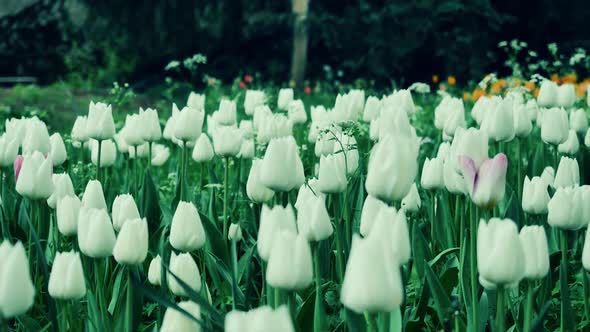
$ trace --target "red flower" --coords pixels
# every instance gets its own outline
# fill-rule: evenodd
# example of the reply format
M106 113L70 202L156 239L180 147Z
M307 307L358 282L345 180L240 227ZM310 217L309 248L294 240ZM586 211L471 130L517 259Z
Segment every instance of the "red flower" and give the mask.
M239 86L241 89L246 89L246 87L247 87L245 82L244 81L240 81Z
M244 78L244 80L248 83L252 82L253 81L253 77L250 75L245 75Z
M305 94L309 94L311 93L311 89L308 85L307 87L305 87L304 92Z

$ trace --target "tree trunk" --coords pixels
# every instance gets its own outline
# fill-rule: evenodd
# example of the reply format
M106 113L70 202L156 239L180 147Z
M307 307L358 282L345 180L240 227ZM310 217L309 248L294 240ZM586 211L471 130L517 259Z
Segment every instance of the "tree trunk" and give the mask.
M307 55L308 36L307 21L307 16L310 0L292 0L292 10L294 15L293 34L293 45L291 69L291 80L295 87L302 87L305 75L305 70Z

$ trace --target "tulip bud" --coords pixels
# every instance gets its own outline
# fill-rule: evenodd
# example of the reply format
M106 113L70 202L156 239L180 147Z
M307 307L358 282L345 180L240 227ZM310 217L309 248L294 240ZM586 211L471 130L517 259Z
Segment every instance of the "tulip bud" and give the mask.
M405 211L416 212L420 209L421 205L421 201L417 188L416 184L414 183L410 189L410 190L406 196L402 199L401 206Z
M492 208L503 199L505 193L506 177L508 162L506 155L502 153L496 155L493 159L489 159L483 162L479 169L475 166L475 162L468 157L464 156L459 157L463 168L462 173L465 179L472 201L481 208L487 209Z
M90 180L87 184L82 199L82 206L87 208L91 208L107 210L107 205L104 196L101 183L96 180Z
M582 209L583 205L581 192L577 188L571 187L558 187L548 204L548 214L547 221L550 226L568 230L576 230L586 225L587 221L583 220Z
M579 141L576 133L574 130L570 130L568 136L567 140L561 144L558 145L558 150L560 153L573 155L577 153L579 149Z
M364 109L363 116L363 121L367 122L371 122L371 121L376 119L379 117L381 109L381 102L378 97L371 96L367 98Z
M519 236L523 250L524 256L524 278L532 280L536 280L544 278L548 273L550 265L548 249L547 238L543 226L538 226L524 226L521 230Z
M194 108L185 107L179 112L178 117L175 121L175 127L173 132L173 136L179 140L185 142L190 141L194 141L200 136L203 124L204 116L204 111Z
M141 117L143 127L142 132L143 139L148 142L152 142L160 140L162 136L162 132L159 119L157 110L149 108L145 110L140 108L140 119Z
M547 189L548 184L540 177L534 177L530 181L527 175L524 181L522 200L522 208L524 212L535 215L540 214L547 214L547 205L550 199Z
M90 103L88 117L86 123L86 133L90 139L91 138L98 140L104 140L113 138L115 131L115 126L112 114L112 107L103 103L94 103L91 101Z
M12 165L17 155L19 146L17 140L13 138L10 138L7 134L3 134L0 138L0 167L7 167Z
M305 110L305 107L302 101L298 99L299 100L294 100L289 103L288 110L288 117L291 122L295 124L301 124L306 122L307 120L307 114Z
M228 236L228 240L231 241L235 238L236 238L236 242L238 242L242 240L242 230L239 224L237 224L231 223L229 227Z
M109 167L115 164L116 158L117 149L115 143L111 140L103 140L100 145L101 147L100 166L101 168L105 167ZM98 160L98 142L94 140L91 140L91 159L93 164L97 166Z
M555 172L553 168L554 167L549 166L545 168L540 176L550 187L554 187Z
M222 126L234 126L237 122L237 107L235 102L227 99L221 99L218 111L213 114L217 122Z
M348 175L354 174L358 168L359 160L359 153L357 149L357 142L354 136L349 135L344 133L338 133L334 144L333 151L334 155L340 160L340 162Z
M384 203L376 198L372 196L368 195L365 200L363 206L361 213L360 226L360 234L365 237L369 235L374 223L376 217L379 213L382 208L388 208L387 204Z
M271 140L268 146L263 159L260 172L260 180L263 185L275 191L289 191L300 186L304 183L305 179L302 161L299 156L297 144L293 136L279 138L275 138Z
M119 232L124 223L128 220L136 219L140 219L140 215L137 207L132 195L128 194L124 194L116 196L113 202L112 207L112 216L113 226L116 231Z
M283 88L285 89L280 89L279 92L277 102L278 100L277 105L279 109L287 110L290 103L292 101L294 97L294 93L293 89L287 88Z
M297 198L294 207L299 210L305 206L311 200L318 196L325 198L326 195L320 192L317 185L317 179L315 178L310 179L303 185L299 188Z
M0 257L3 257L0 261L0 295L0 316L4 319L9 319L20 315L26 312L32 307L34 302L35 288L31 279L28 260L22 243L18 242L13 246L5 239L0 246Z
M242 140L241 134L240 130L236 127L220 126L212 133L215 153L220 156L227 157L236 156L240 151Z
M532 125L531 121L530 116L526 109L522 104L514 109L513 115L514 127L516 136L522 138L527 137L531 133L532 129Z
M549 80L544 80L541 85L537 98L537 102L540 107L552 107L558 105L558 88L557 84Z
M167 274L168 287L172 293L178 296L183 296L188 297L188 293L175 278L177 278L184 282L185 284L196 292L199 292L201 288L201 278L199 270L192 256L188 253L184 253L177 255L172 251L170 259L170 273Z
M247 139L242 141L241 145L240 150L237 156L242 159L250 159L254 158L255 154L255 147L254 140L252 139ZM242 132L241 129L240 132Z
M159 144L153 144L152 147L152 156L151 165L157 167L161 166L168 160L170 156L170 152L169 148L163 145Z
M585 146L588 148L590 148L590 127L586 133L584 141Z
M464 155L469 156L475 163L476 167L480 167L483 162L488 159L488 134L482 130L479 130L475 128L463 129L462 128L457 130L454 137L449 151L448 162L454 167L457 172L459 172L461 168L459 162L459 156Z
M76 235L77 232L78 218L81 205L80 199L77 196L73 195L71 196L65 196L57 201L56 209L57 223L58 229L61 234L65 236L71 236Z
M306 201L300 203L297 208L297 223L299 234L303 235L308 241L320 241L328 238L333 234L333 229L328 212L325 205L325 197L318 194L316 197L313 193L307 197Z
M381 139L385 136L392 135L397 136L401 136L418 141L415 129L410 123L407 114L404 112L399 111L399 109L393 108L384 108L381 113L379 120L379 139ZM418 144L416 142L414 145Z
M170 232L170 244L176 249L184 252L188 252L199 249L205 244L206 236L199 214L196 208L191 202L179 202L173 217Z
M31 155L25 155L22 162L22 166L17 170L15 161L16 183L16 191L23 196L34 200L47 199L53 192L54 188L52 178L52 164L51 159L47 159L39 152L35 152Z
M505 98L498 103L497 107L493 109L485 115L480 128L488 134L489 138L497 142L503 142L510 141L514 138L515 134L513 110L513 102L512 98Z
M24 154L30 154L36 151L46 154L50 152L51 148L50 138L48 132L46 125L44 122L35 117L30 119L26 123L26 133L23 140L22 145L22 150Z
M259 121L257 136L257 141L262 144L267 144L271 139L275 138L284 137L292 135L292 130L293 122L287 117L281 114L268 114L261 117Z
M559 188L573 186L578 186L580 183L580 173L578 164L576 159L562 156L560 160L558 168L555 176L554 185L553 183L554 188Z
M370 140L374 141L378 141L379 139L380 133L380 129L379 127L380 123L378 118L376 119L371 121L369 129L369 136Z
M585 112L584 109L578 109L576 110L571 112L570 115L569 120L570 128L579 134L585 134L587 131L589 126L588 124L588 120Z
M214 155L213 147L208 137L205 133L202 133L196 143L193 150L192 155L193 160L197 162L205 162L209 161L213 159Z
M201 332L201 325L194 320L187 317L185 313L180 312L170 306L165 312L161 327L159 331L162 332ZM189 301L184 301L177 304L180 308L187 312L191 316L196 319L201 319L199 304Z
M443 178L446 189L451 193L460 195L461 194L467 195L469 192L467 185L461 173L462 172L457 172L450 156L443 164Z
M567 109L568 108L572 107L576 100L576 95L575 88L573 84L564 84L558 87L557 100L557 106L562 107Z
M543 119L541 127L541 137L544 142L550 144L557 145L565 142L568 136L569 127L567 115L564 109L560 108L551 108L543 111Z
M417 159L418 155L418 146L411 136L399 136L388 135L380 139L371 152L368 167L368 171L365 184L368 194L387 202L399 201L404 198L409 191L417 173L418 167Z
M148 279L149 283L156 286L160 286L161 284L161 278L162 264L161 257L158 255L152 259L149 266L148 273Z
M194 92L190 92L189 96L188 97L186 105L189 107L200 111L205 109L205 104L206 96L203 94L198 94Z
M224 327L226 332L272 332L276 331L287 332L295 332L292 320L290 316L289 309L286 305L282 305L273 310L270 306L262 306L245 312L234 310L228 313L225 317Z
M266 280L272 287L290 290L298 290L306 288L313 281L313 265L311 251L309 244L302 234L298 235L288 230L282 230L275 235L276 239L273 243L266 272Z
M294 212L290 204L284 208L279 205L275 206L271 209L267 205L263 205L260 216L260 223L257 242L257 249L260 256L264 261L268 261L273 247L274 241L278 233L285 230L297 235L297 231Z
M246 186L246 192L249 199L257 203L261 203L269 201L274 195L274 192L262 184L260 178L260 173L262 162L262 160L258 159L253 159L251 167Z
M245 113L248 115L253 115L256 108L265 104L265 95L263 91L255 90L247 90L245 94L244 105Z
M67 158L67 154L66 150L65 145L61 136L59 133L54 133L50 138L50 144L51 146L50 151L50 155L54 165L57 166L63 164Z
M87 256L95 258L99 258L111 256L115 245L116 239L114 231L109 217L105 209L87 208L83 202L79 214L77 229L78 237L78 242L81 252Z
M411 249L409 233L407 226L407 222L405 213L403 209L398 211L392 207L380 208L375 218L375 222L368 236L370 238L382 242L382 249L386 250L386 257L389 252L399 265L407 263L411 257Z
M53 174L52 178L54 191L47 200L48 205L55 210L57 202L66 196L74 196L75 194L73 186L71 179L67 173L60 174Z
M423 165L421 180L421 186L425 189L429 190L434 189L440 189L444 188L443 167L444 159L439 157L431 159L426 158Z
M525 256L516 224L510 219L491 218L488 223L484 219L480 219L477 236L477 263L480 283L487 289L493 289L498 286L513 287L524 277L525 271Z
M340 163L335 155L330 155L326 156L321 156L320 161L320 168L318 180L318 187L321 192L326 193L336 193L343 192L347 187L347 183L346 170L342 164Z
M465 128L466 126L464 110L464 106L462 100L459 101L456 106L449 107L447 111L446 118L444 122L443 129L443 133L451 137L456 133L457 128Z
M55 256L48 284L48 292L52 298L63 300L79 300L86 295L86 287L83 269L81 262L79 252L69 251L71 252L58 252Z
M528 100L525 106L525 109L529 116L530 121L533 122L537 119L539 108L535 99L532 99Z
M583 266L586 271L590 271L590 227L589 227L586 232L582 255L582 262ZM589 103L590 105L590 100Z
M323 155L328 155L333 153L334 147L334 139L333 135L329 134L322 134L318 135L317 140L315 143L315 153L316 157L319 157Z
M116 261L121 264L134 265L142 264L147 256L148 248L148 239L149 235L148 230L147 219L129 219L122 225L113 249L113 255Z
M399 269L395 258L389 253L384 253L381 242L371 238L363 239L355 233L352 239L351 251L346 266L345 274L340 295L340 299L344 306L353 311L360 314L367 312L390 312L401 305L403 298L403 286Z
M72 128L71 135L72 140L79 142L84 142L88 140L88 135L86 130L87 122L87 117L85 116L78 116L76 119Z

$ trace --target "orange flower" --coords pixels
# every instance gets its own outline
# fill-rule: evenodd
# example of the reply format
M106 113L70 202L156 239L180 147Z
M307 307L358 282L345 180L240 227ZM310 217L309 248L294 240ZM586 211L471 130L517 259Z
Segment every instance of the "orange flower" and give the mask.
M585 80L576 85L576 94L578 97L582 97L586 95L587 91L587 87L590 85L590 79L585 79Z
M499 95L502 90L502 86L501 81L495 81L497 82L493 83L490 89L492 93L497 95L498 93Z
M476 101L480 98L484 96L486 96L486 91L479 88L477 88L473 91L472 95L472 99L475 101Z
M439 81L439 76L435 74L436 75L432 75L432 82L434 83L438 83Z
M535 88L535 83L531 81L527 81L525 84L525 88L530 92L532 92Z
M576 83L577 81L577 77L576 73L570 73L561 78L562 83Z
M555 73L550 76L550 77L553 82L557 82L559 81L559 77L558 74Z
M454 86L456 83L456 79L455 77L451 75L451 77L450 75L447 79L448 84L452 86Z
M471 98L471 94L470 96L469 92L464 92L463 95L463 100L466 101L470 99Z
M535 98L537 98L539 94L539 90L540 92L539 88L535 88L534 93L533 93Z

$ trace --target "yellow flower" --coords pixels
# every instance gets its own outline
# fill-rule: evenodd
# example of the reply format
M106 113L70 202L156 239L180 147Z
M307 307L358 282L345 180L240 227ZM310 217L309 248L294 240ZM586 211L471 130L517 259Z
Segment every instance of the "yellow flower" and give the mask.
M452 86L454 86L456 83L456 79L455 77L451 75L451 77L450 75L447 79L448 84Z

